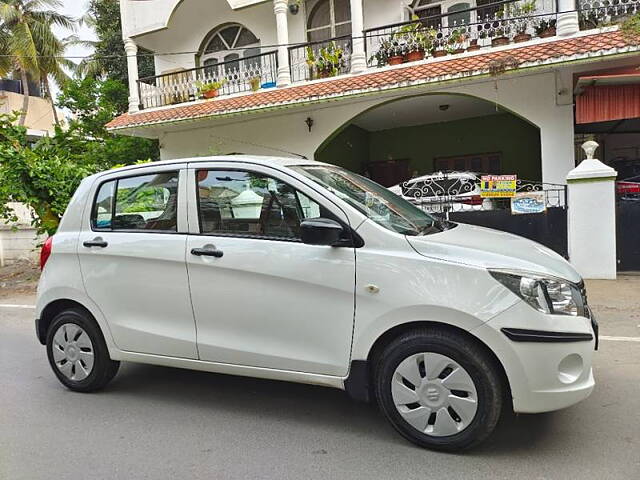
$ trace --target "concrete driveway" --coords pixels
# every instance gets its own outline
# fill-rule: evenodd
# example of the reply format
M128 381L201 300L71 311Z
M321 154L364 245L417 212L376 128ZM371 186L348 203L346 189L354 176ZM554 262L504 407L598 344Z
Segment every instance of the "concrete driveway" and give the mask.
M610 282L595 282L590 285L591 301L600 317L603 340L595 362L596 390L588 400L563 411L538 415L505 416L489 441L473 451L458 455L437 453L419 449L398 436L373 407L352 402L343 392L331 389L125 363L113 383L102 393L76 394L62 387L49 369L44 349L34 337L33 310L5 305L33 305L33 296L1 298L0 305L0 479L294 479L495 479L640 479L640 309L640 282L633 278Z

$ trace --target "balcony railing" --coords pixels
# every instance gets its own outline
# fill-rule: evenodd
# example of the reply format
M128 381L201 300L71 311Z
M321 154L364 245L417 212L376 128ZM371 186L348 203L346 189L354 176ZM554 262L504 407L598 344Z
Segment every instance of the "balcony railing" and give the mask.
M290 70L292 82L296 82L329 77L338 75L348 73L350 69L350 59L352 51L352 40L351 36L342 36L323 41L315 42L311 42L294 46L289 48L289 56Z
M265 88L275 87L277 75L277 51L271 51L266 53L197 68L177 71L139 79L138 83L139 95L142 109L171 105L192 101L202 98L209 98L249 91L255 91Z
M583 30L605 26L615 23L629 16L640 12L640 0L578 0L580 23L580 28Z
M365 30L365 44L369 66L383 66L418 60L431 55L440 56L477 50L483 47L503 45L527 41L534 37L546 37L555 36L557 16L555 9L555 1L524 2L516 0L504 0L471 8Z

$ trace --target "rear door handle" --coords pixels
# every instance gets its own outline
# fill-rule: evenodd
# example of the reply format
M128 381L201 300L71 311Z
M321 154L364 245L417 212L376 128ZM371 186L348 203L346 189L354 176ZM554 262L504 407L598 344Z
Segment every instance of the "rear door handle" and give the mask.
M97 247L104 248L108 246L107 242L98 237L92 240L83 242L83 246L88 248L93 247Z
M191 250L191 254L197 256L212 256L220 259L223 255L223 251L219 250L212 246L208 245L202 248L194 248Z

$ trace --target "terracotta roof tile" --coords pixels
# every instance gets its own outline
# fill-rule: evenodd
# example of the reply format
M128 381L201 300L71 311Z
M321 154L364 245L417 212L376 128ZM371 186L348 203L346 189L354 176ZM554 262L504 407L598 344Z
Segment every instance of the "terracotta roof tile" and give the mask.
M618 32L606 32L526 46L514 46L506 50L489 52L472 56L439 60L421 64L342 77L326 81L269 90L233 97L223 97L213 100L139 112L134 114L123 114L107 124L107 129L114 130L200 117L213 116L242 110L262 108L313 100L323 96L344 95L366 89L391 87L406 82L432 81L443 75L461 75L487 71L490 65L497 60L506 58L515 59L515 65L537 62L637 45L627 40Z

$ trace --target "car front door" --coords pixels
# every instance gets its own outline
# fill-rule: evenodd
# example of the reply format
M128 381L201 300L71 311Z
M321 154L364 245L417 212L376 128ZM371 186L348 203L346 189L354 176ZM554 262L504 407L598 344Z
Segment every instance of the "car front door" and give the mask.
M243 169L236 164L199 166L189 170L195 188L191 191L189 223L192 231L187 243L187 261L192 301L197 327L197 343L201 360L231 364L339 376L346 375L349 363L354 316L355 252L353 247L334 247L303 244L300 240L300 220L328 215L348 226L347 216L332 203L292 177L268 167L252 166Z
M86 209L78 250L82 274L87 294L98 306L106 318L115 343L123 351L197 359L195 325L190 299L186 265L184 255L187 238L185 168L181 169L169 166L126 175L108 175L99 179L94 187L92 207Z

